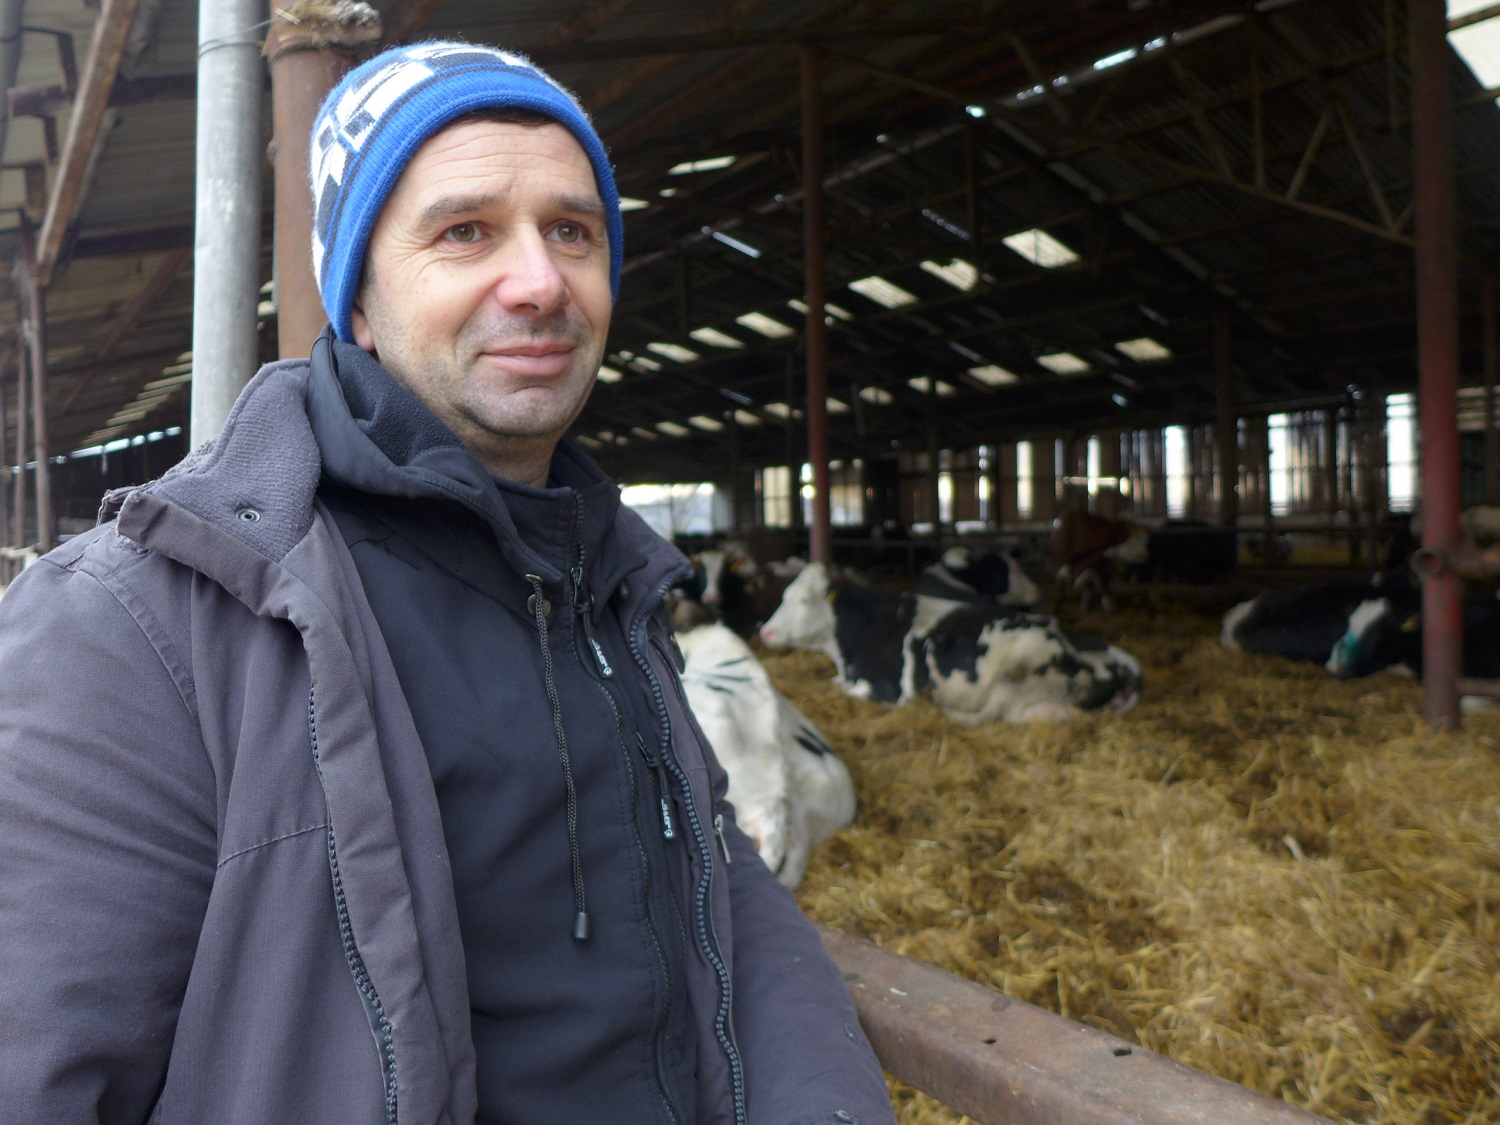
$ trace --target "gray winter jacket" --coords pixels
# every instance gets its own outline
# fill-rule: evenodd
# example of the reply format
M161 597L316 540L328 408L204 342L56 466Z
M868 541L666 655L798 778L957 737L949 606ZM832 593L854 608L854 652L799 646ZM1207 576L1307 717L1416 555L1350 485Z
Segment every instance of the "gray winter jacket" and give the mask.
M157 482L107 500L104 525L54 551L15 582L0 605L0 1113L6 1125L158 1122L162 1125L458 1125L474 1119L475 1085L464 962L442 829L428 767L383 641L343 541L316 497L320 458L305 412L308 363L296 361L266 367L243 393L219 437ZM691 918L687 985L700 1039L698 1108L703 1125L893 1121L882 1079L839 975L788 894L766 874L723 801L724 777L687 714L658 613L646 613L642 648L668 713L690 840L677 875ZM680 560L632 515L622 512L617 533L652 560L633 593L649 598ZM733 864L721 864L712 823L726 814Z

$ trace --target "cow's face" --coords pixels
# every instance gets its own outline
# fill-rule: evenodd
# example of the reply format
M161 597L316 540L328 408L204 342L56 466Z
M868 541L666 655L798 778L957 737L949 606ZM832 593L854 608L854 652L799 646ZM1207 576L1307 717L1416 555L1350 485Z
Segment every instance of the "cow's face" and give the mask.
M761 641L769 646L820 649L833 642L835 631L835 615L830 599L830 583L827 569L822 563L809 563L786 589L780 605L760 630Z
M1351 613L1346 633L1335 645L1325 666L1327 671L1340 680L1363 677L1402 662L1419 633L1419 620L1415 615L1403 620L1388 598L1365 600Z

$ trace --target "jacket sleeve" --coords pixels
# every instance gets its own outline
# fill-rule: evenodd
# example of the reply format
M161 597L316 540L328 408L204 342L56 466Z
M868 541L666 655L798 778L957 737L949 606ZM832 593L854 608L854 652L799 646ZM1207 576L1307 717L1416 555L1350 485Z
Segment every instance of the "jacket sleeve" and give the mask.
M80 567L72 552L61 565L51 555L26 570L0 601L0 881L0 1041L0 1119L10 1125L137 1124L147 1118L163 1081L176 1023L216 864L215 784L191 707L191 684L152 616L123 583L106 585Z
M748 837L726 818L725 836L733 861L729 866L734 942L734 1026L745 1068L750 1122L756 1125L894 1125L895 1119L881 1069L860 1025L847 985L791 894L764 865Z

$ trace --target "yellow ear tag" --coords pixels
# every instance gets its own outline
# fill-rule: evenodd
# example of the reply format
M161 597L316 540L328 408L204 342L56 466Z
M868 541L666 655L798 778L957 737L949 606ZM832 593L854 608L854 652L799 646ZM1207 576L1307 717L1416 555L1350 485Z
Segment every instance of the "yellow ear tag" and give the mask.
M1416 631L1419 627L1419 620L1417 616L1413 615L1404 622L1400 628L1402 632L1410 633Z
M836 592L837 591L831 590L826 594L826 600L829 604L833 604L835 600Z

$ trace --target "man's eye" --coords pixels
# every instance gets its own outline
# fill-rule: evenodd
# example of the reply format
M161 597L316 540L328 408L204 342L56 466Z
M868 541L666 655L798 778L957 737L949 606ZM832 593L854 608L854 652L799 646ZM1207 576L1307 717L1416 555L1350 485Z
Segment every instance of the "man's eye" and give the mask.
M569 222L565 222L558 225L556 229L556 235L560 241L572 243L580 241L585 237L585 232L581 225Z
M479 236L479 231L477 225L473 223L461 223L449 228L446 233L451 240L461 243L469 243L475 241Z

